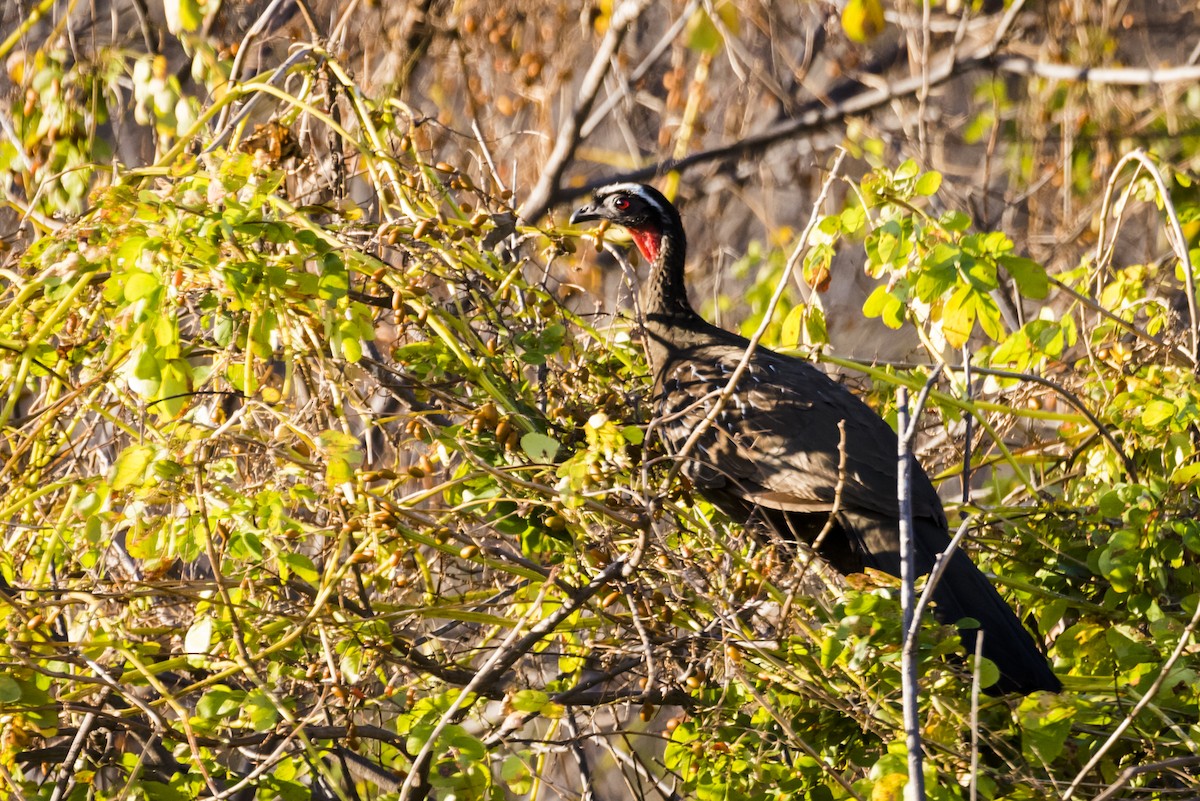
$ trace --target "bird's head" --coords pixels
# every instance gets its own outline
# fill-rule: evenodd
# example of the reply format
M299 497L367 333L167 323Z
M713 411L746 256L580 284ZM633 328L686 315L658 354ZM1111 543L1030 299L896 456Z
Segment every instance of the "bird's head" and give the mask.
M571 215L570 224L592 221L606 221L627 228L639 250L648 261L655 262L661 253L663 237L668 237L675 240L682 240L683 234L682 224L678 213L671 203L657 190L647 185L634 183L617 183L600 188L595 192L592 202L579 208Z

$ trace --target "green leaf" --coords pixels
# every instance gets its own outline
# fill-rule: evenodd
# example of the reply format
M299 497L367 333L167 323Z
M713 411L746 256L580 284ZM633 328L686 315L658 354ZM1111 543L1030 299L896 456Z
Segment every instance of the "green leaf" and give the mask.
M129 302L135 302L157 290L161 285L156 276L150 273L138 271L133 271L125 275L123 286L123 292L125 299Z
M0 704L11 704L16 702L20 699L22 694L20 685L12 678L6 675L0 674Z
M1013 279L1022 295L1035 300L1047 298L1049 291L1049 280L1045 269L1038 263L1030 259L1009 255L1003 255L998 258L999 263Z
M196 717L202 720L207 720L214 726L218 720L238 711L246 696L244 691L234 690L224 685L215 685L201 697L196 706Z
M965 231L971 226L972 220L968 215L956 210L951 210L944 213L939 220L940 225L948 231L956 233Z
M319 580L320 574L312 560L304 554L283 552L279 554L277 558L281 566L281 579L286 580L289 573L306 582L314 584Z
M1057 696L1040 695L1027 697L1021 704L1018 711L1022 734L1022 750L1032 764L1052 764L1061 754L1076 711L1070 701Z
M1195 482L1200 475L1200 463L1194 463L1176 469L1171 475L1170 480L1172 484L1189 485Z
M169 32L173 34L196 31L202 23L203 19L200 0L164 0L164 14Z
M114 490L120 490L135 486L140 486L144 483L147 471L153 460L154 450L147 446L134 445L127 448L119 455L111 471L110 483Z
M157 394L158 399L154 405L154 410L161 416L168 419L173 419L181 413L189 400L190 386L190 370L188 362L182 359L172 359L162 366L160 385Z
M916 297L925 303L931 303L956 285L958 272L957 266L962 256L961 250L955 245L948 243L938 243L924 260L923 267L916 280L915 287Z
M523 712L538 713L550 700L549 694L543 691L530 689L516 691L511 697L508 704L515 710Z
M893 295L889 292L887 286L882 284L876 287L864 303L863 312L867 317L879 317L889 327L899 329L903 321L903 304Z
M509 756L504 760L501 770L501 779L512 793L519 796L523 796L531 792L533 785L533 773L525 762L517 756Z
M999 669L993 661L986 658L980 661L979 678L980 686L984 688L990 687L1000 680L1000 673ZM970 665L974 666L973 659Z
M915 178L919 173L919 168L916 162L912 159L908 159L895 169L894 176L894 180L898 182Z
M253 729L259 732L265 732L273 729L280 719L280 712L267 694L261 690L254 690L247 696L243 709Z
M705 9L698 9L688 22L686 36L687 47L697 52L713 54L718 53L723 43L723 38L720 32Z
M1106 628L1103 636L1117 658L1118 664L1122 669L1128 669L1143 663L1157 663L1159 657L1153 649L1131 637L1132 630L1127 627L1117 625Z
M355 336L343 336L341 339L341 352L343 357L347 362L356 363L362 359L364 351L361 341Z
M1176 414L1176 408L1173 404L1163 400L1153 400L1146 404L1140 416L1141 423L1148 428L1157 428L1163 423L1174 418Z
M533 462L548 463L553 462L561 446L557 440L547 435L536 432L528 432L520 438L520 444L523 450Z
M620 429L623 438L631 445L640 445L644 441L645 433L642 428L636 425L627 425Z
M338 262L340 269L328 269L320 275L318 282L318 297L324 300L337 300L347 295L349 288L348 272Z
M937 192L942 182L942 175L938 172L932 171L923 174L918 179L914 187L914 192L918 195L927 196L931 196Z

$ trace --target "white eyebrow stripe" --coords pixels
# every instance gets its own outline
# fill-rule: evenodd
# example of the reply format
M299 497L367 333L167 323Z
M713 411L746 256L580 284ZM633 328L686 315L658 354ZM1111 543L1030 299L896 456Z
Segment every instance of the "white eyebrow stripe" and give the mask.
M666 210L659 201L647 193L643 184L631 183L615 183L604 186L596 190L594 196L598 199L617 192L621 192L636 196L651 206L661 215L667 216Z

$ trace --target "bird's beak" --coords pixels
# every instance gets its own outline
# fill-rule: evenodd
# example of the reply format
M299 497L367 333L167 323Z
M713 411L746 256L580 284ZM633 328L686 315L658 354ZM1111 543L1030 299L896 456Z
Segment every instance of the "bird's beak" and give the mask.
M574 225L583 222L605 219L604 217L594 204L587 204L574 211L569 219L569 224Z

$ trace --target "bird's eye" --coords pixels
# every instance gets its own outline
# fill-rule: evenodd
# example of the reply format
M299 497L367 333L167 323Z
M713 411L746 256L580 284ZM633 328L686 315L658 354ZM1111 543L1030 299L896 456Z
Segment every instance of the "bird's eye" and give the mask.
M613 204L615 208L622 211L627 210L630 206L630 202L627 198L623 197L618 197L614 200Z

